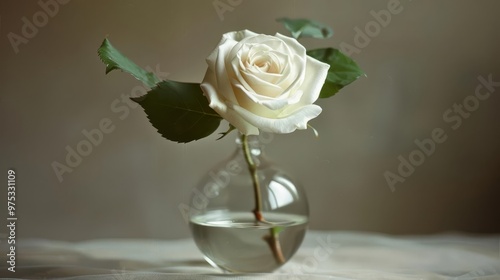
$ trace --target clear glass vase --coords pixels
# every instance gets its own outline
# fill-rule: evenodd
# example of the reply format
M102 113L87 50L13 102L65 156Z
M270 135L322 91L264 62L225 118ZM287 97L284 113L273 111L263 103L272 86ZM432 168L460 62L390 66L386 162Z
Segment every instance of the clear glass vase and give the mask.
M227 159L212 169L193 192L190 202L189 218L191 231L196 244L210 264L227 272L270 272L281 266L293 256L301 244L307 228L308 220L308 204L304 190L286 173L268 160L263 153L263 146L256 135L245 138L239 135L236 140L236 151ZM251 166L255 167L252 171Z

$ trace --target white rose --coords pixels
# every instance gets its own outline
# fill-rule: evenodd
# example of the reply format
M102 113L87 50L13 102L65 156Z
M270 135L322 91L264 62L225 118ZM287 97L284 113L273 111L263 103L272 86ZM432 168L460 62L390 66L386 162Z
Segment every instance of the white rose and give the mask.
M224 34L219 44L207 59L208 68L201 87L212 108L222 117L244 134L249 135L259 135L259 130L277 133L290 133L298 129L306 129L308 121L318 116L322 111L321 107L313 104L317 99L326 78L329 65L307 56L305 48L294 39L278 33L274 36L259 34L246 30L236 32L231 32Z

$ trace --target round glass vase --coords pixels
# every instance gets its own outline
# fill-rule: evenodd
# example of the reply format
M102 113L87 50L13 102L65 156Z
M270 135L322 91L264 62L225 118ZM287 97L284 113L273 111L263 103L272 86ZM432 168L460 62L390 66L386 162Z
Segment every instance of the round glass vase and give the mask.
M309 211L307 199L304 190L282 169L268 161L263 152L263 146L258 137L240 135L236 140L236 151L226 160L211 169L198 187L194 189L190 201L189 222L191 231L196 244L210 264L227 272L241 273L250 272L269 272L278 268L289 260L297 250L302 242L307 228Z

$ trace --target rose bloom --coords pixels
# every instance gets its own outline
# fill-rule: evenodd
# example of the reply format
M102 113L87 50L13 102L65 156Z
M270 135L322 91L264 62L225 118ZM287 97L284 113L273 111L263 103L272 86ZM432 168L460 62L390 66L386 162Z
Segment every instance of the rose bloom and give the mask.
M236 32L231 32L224 34L218 46L207 58L208 68L201 87L209 102L209 106L236 128L242 133L248 135L259 135L259 130L276 133L290 133L298 129L306 129L308 121L318 116L322 110L320 106L312 104L318 99L322 87L326 78L329 65L307 56L305 48L296 40L278 33L274 36L259 34L246 30Z

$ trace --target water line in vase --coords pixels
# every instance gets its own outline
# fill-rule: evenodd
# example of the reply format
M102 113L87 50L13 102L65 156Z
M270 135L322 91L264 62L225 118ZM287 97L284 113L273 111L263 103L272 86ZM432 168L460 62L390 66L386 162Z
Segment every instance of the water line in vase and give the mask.
M253 183L255 203L255 207L253 211L256 221L259 222L269 224L269 222L265 220L262 214L262 198L260 184L257 174L257 167L254 161L250 151L248 140L248 136L242 133L241 139L244 155L246 161L252 178ZM263 237L263 239L267 242L271 249L275 258L278 263L285 263L286 260L282 252L281 246L279 240L279 235L280 227L271 227L270 230L270 234Z

